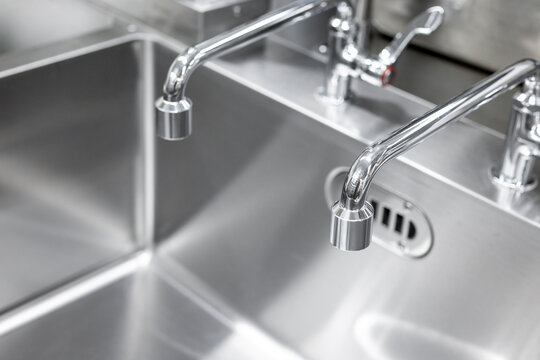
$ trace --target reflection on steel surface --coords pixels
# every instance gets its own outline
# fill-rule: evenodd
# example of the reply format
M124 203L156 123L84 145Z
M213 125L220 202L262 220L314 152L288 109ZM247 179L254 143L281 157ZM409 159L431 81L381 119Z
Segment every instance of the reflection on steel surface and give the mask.
M0 281L3 285L0 294L0 309L6 309L27 302L46 291L95 269L104 264L134 251L150 240L152 201L152 159L153 125L147 118L149 109L152 117L153 82L149 76L153 71L150 44L143 41L118 40L119 34L126 34L118 30L86 36L41 48L5 55L0 62L0 149L0 243L3 250L0 262Z
M353 329L355 337L359 344L372 359L383 360L415 359L460 360L510 360L505 357L468 342L430 328L395 317L383 314L373 313L367 313L357 318Z
M0 336L5 335L21 326L26 324L52 312L100 289L133 273L137 270L149 264L151 257L150 252L143 251L135 254L114 264L105 267L99 270L89 274L73 283L57 289L53 292L43 297L40 297L8 314L0 317Z
M321 64L276 45L263 53L233 61L224 58L201 70L191 83L190 95L198 105L198 135L184 143L157 142L158 160L156 255L150 265L133 274L0 337L1 358L12 359L50 358L59 359L173 359L211 356L238 360L254 358L257 342L240 326L247 339L234 335L234 321L221 321L231 308L240 314L266 338L263 344L286 344L287 351L276 350L277 355L296 351L306 358L352 360L370 357L351 331L357 318L370 313L391 314L397 318L467 342L508 359L537 359L540 349L538 342L540 307L537 300L540 287L538 187L507 209L493 202L499 194L486 176L503 139L463 121L383 168L379 183L413 201L429 214L437 234L437 247L421 261L407 261L376 247L367 252L347 254L331 249L325 241L329 229L328 208L321 190L328 171L353 159L359 148L427 110L428 105L393 88L380 89L358 82L363 106L351 106L337 118L327 117L326 108L315 100L311 91L323 81ZM181 45L158 38L133 37L100 44L91 51L120 46L136 38L151 45L157 78L155 91L159 91L160 73L164 73ZM167 278L155 271L165 257L177 267L166 268ZM110 143L116 147L130 136L113 131ZM39 91L35 101L47 95L41 87L27 87ZM423 342L404 345L417 345L412 354L422 353ZM152 125L153 115L146 109L144 119ZM262 79L258 70L263 66L270 77ZM204 296L189 298L185 289ZM117 120L124 129L122 110ZM115 120L103 127L110 132ZM243 106L236 106L235 99L243 99ZM33 129L27 128L17 134L25 135ZM118 103L121 91L111 98ZM236 339L221 347L230 338Z

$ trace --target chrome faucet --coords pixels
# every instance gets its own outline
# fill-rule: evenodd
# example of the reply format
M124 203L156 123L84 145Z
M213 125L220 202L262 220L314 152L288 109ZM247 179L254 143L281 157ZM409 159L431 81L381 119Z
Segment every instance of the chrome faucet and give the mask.
M358 2L355 15L352 8L344 3L338 5L336 15L330 21L330 29L328 43L328 59L325 85L318 91L323 98L335 104L343 103L348 97L351 78L357 78L377 86L384 86L391 83L395 72L393 65L414 36L419 34L428 35L437 29L442 22L444 14L443 8L439 6L430 7L412 20L402 32L398 33L390 43L377 55L371 55L370 50L371 28L371 0Z
M370 16L371 0L298 0L288 5L268 13L250 22L189 48L175 59L170 68L163 89L163 96L156 101L157 115L157 135L167 140L182 140L192 133L192 101L185 96L185 89L189 78L196 68L211 58L216 57L251 43L286 25L299 21L334 7L338 7L337 16L331 19L329 41L329 60L326 79L322 94L333 102L341 102L346 98L351 77L357 77L378 85L384 85L390 82L393 72L392 64L415 34L430 34L442 21L442 8L434 7L415 19L404 32L397 34L393 42L376 57L368 56L370 32ZM355 20L355 10L360 20Z
M530 174L535 156L540 156L540 63L534 60L523 60L500 71L479 82L466 91L442 105L438 106L369 146L361 153L353 164L344 183L340 200L336 201L332 208L332 219L330 239L331 244L340 249L350 251L363 249L370 245L372 231L373 207L366 200L369 187L378 170L385 164L418 144L440 130L502 94L523 83L522 89L515 96L500 170L495 171L494 182L521 191L529 190L534 183Z

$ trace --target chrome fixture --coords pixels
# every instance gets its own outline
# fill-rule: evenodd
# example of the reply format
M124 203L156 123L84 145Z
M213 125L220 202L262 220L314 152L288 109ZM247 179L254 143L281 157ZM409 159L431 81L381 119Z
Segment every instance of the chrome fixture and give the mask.
M384 86L390 83L394 76L394 69L393 64L416 34L428 35L437 29L442 22L444 14L443 8L439 6L430 7L411 21L404 30L396 35L389 45L384 48L379 54L374 56L370 54L370 5L371 1L360 1L357 7L356 18L351 7L343 3L338 6L336 15L330 21L330 29L328 43L328 60L325 85L320 89L320 95L325 99L333 103L339 104L345 101L349 92L351 78L359 78L373 85ZM359 19L358 23L354 19Z
M404 32L397 34L394 40L376 57L369 56L366 49L369 45L369 23L371 0L350 1L346 0L298 0L289 5L270 12L252 21L189 48L175 59L170 68L163 90L163 96L156 101L157 115L157 135L167 140L182 140L192 133L192 101L185 96L185 88L190 76L196 68L208 60L251 43L286 25L305 19L330 8L338 7L337 16L331 19L329 41L330 49L326 80L322 93L324 97L339 103L346 98L351 77L358 77L375 84L384 85L390 82L393 72L392 64L415 34L429 34L438 27L442 20L443 10L439 7L432 7L413 21ZM355 20L355 10L360 21Z
M367 200L374 208L373 223L373 242L385 249L398 256L413 259L418 259L427 256L433 246L433 229L426 213L410 201L393 192L389 189L373 184L370 188L370 195ZM326 177L324 188L325 199L330 210L341 192L343 183L349 171L349 167L339 167L332 170Z
M540 154L540 112L538 107L540 103L540 79L538 75L540 64L536 60L527 59L510 66L486 78L446 103L438 106L369 146L359 155L349 171L342 190L341 199L334 203L332 210L332 221L330 239L331 244L340 249L350 251L363 249L370 245L374 209L366 200L369 187L376 173L384 164L410 149L435 133L500 95L524 82L523 89L515 97L501 169L501 173L497 177L498 182L519 188L530 183L530 170L532 166L532 156Z
M534 76L525 80L521 90L516 93L513 98L512 110L500 166L499 168L494 169L493 173L495 182L520 191L526 191L531 189L537 184L537 180L531 176L531 171L534 165L535 157L540 157L540 82L538 78Z
M189 78L196 68L208 60L249 44L288 24L305 19L337 5L341 1L335 0L298 0L289 5L270 12L249 23L242 25L220 35L216 36L189 48L175 59L171 66L163 88L164 95L156 101L157 115L157 135L167 140L181 140L189 136L192 130L192 101L185 96L185 88Z

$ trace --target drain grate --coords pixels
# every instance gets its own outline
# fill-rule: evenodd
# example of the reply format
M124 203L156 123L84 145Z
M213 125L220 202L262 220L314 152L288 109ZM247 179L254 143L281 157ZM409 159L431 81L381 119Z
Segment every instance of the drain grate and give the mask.
M417 233L415 222L408 215L412 207L412 205L406 201L403 202L404 211L395 210L387 206L382 206L382 218L379 214L379 201L372 197L368 200L374 208L374 222L378 223L382 226L394 231L398 235L403 235L403 240L410 241L415 240Z
M426 256L433 246L433 233L431 224L425 214L411 202L378 185L372 184L370 188L368 200L374 208L373 231L373 242L397 255L409 258L420 258ZM341 167L331 171L327 177L325 185L325 195L329 208L340 196L342 187L349 168Z

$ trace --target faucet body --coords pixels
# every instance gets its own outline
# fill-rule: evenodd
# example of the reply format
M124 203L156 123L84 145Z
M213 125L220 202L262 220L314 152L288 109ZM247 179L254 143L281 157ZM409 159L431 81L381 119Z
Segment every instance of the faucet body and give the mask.
M371 33L371 0L366 0L357 3L356 11L344 3L338 5L336 15L330 20L328 44L328 59L325 84L320 90L320 95L326 100L335 104L341 104L346 100L349 93L351 78L357 78L376 86L385 86L392 82L395 71L393 65L413 37L418 34L428 35L438 28L442 22L444 13L443 7L435 6L429 8L412 20L404 30L396 35L389 45L384 48L377 56L370 53Z
M156 101L157 115L157 135L167 140L180 140L190 136L192 129L192 102L184 95L189 78L196 68L211 58L216 57L251 43L286 25L305 19L326 10L337 7L337 16L331 19L329 41L329 59L326 80L322 93L324 97L338 103L344 100L348 92L350 77L358 77L377 85L385 85L390 82L393 71L392 64L403 49L415 34L428 34L440 25L442 19L443 9L435 6L414 20L404 33L399 33L391 44L377 57L368 56L370 33L370 18L371 0L298 0L288 5L268 13L250 22L189 48L175 59L169 70L163 89L163 96Z
M525 80L522 90L516 93L513 98L512 110L500 166L494 170L493 174L495 182L522 191L528 190L536 186L537 180L532 177L531 173L536 157L540 157L540 82L533 77Z
M353 164L345 181L340 199L334 204L332 211L331 244L343 250L361 250L369 245L372 231L371 226L373 215L373 209L366 199L369 187L376 173L384 164L410 149L440 130L502 94L525 82L524 88L512 110L511 121L501 168L501 175L497 176L498 182L513 185L522 185L529 182L529 173L532 166L531 156L539 155L540 136L540 80L538 76L540 65L536 60L523 60L500 71L479 82L469 89L442 105L438 106L382 139L369 146L361 153Z

